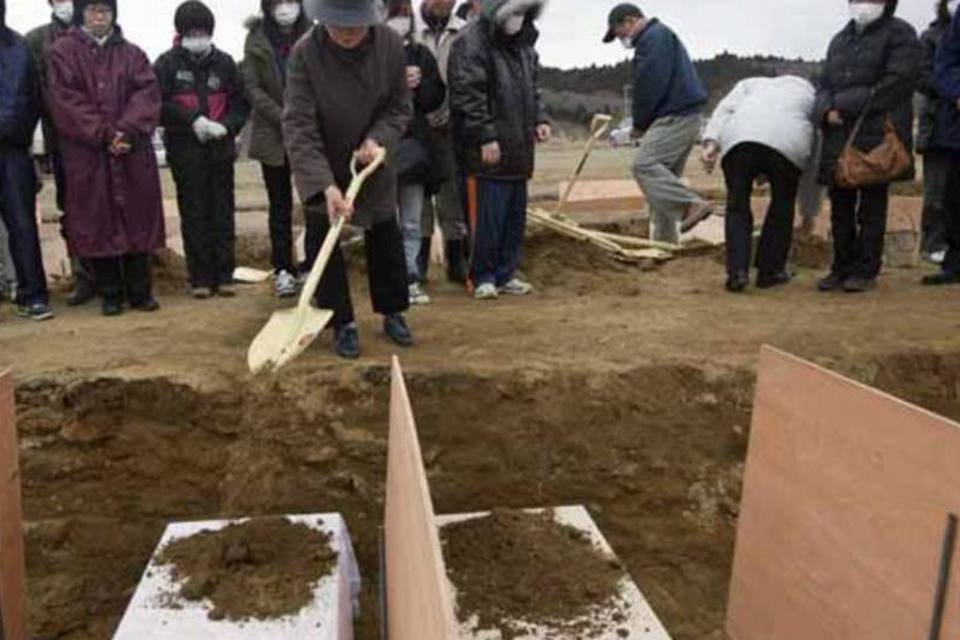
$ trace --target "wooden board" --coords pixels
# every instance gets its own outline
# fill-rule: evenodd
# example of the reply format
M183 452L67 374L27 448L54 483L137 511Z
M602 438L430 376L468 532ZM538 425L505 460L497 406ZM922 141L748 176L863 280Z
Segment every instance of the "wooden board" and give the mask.
M2 615L4 640L26 640L28 636L28 621L25 585L25 562L21 504L19 461L15 415L14 386L13 377L9 370L0 373L0 611Z
M919 640L929 636L947 515L960 512L960 425L771 348L764 348L761 357L726 631L733 640ZM941 640L960 639L960 557L955 555Z
M435 518L413 414L399 361L393 358L385 525L388 640L455 640L457 636L450 586L446 576Z

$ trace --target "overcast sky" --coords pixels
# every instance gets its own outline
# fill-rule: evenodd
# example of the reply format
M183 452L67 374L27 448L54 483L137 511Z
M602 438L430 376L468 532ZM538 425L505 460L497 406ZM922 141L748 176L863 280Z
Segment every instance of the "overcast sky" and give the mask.
M848 17L846 0L646 0L639 3L647 14L659 17L678 32L696 58L710 57L725 50L741 54L770 54L811 59L824 57L829 38L843 26ZM543 33L539 46L544 65L570 67L621 61L627 55L619 43L600 45L607 12L619 0L551 0L541 26ZM173 35L173 13L181 0L119 0L119 20L131 40L145 48L153 58L170 46ZM219 46L239 57L242 53L244 18L255 13L260 0L206 0L217 16L218 25L215 39ZM48 19L46 0L7 0L8 23L22 32ZM898 14L920 29L932 20L934 0L901 0Z

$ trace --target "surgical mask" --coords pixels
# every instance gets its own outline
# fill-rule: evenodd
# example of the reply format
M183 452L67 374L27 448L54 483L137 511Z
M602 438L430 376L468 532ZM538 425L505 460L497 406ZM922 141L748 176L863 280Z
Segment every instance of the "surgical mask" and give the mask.
M624 48L628 50L632 50L636 48L635 41L632 36L627 36L622 38L621 36L620 41Z
M184 37L181 41L181 46L189 52L195 55L204 55L209 52L212 46L212 38L208 36L200 36L198 37Z
M276 22L281 26L288 27L293 25L299 20L301 12L301 8L299 4L294 2L282 2L274 7L273 12L273 16Z
M410 34L411 28L411 21L409 17L400 16L389 19L387 22L387 26L397 33L402 38L406 38Z
M510 36L517 35L522 30L525 19L525 14L521 14L517 15L509 15L503 23L502 27L504 32Z
M882 17L886 9L886 5L877 3L867 2L852 2L850 5L850 12L852 18L859 28L863 28L875 22Z
M957 11L958 5L960 5L960 0L949 0L947 3L947 8L950 16L955 16Z
M72 23L74 15L74 8L73 1L71 0L66 2L55 2L52 7L53 14L58 21L64 24L68 24Z

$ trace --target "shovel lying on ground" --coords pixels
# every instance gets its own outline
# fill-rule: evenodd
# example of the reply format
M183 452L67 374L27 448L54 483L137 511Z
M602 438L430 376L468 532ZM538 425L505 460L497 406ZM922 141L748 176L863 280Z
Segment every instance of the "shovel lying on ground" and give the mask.
M252 343L248 352L248 365L251 372L256 374L268 369L275 372L305 351L316 339L333 317L334 311L314 308L311 302L329 261L335 249L346 220L340 216L329 231L300 294L299 301L295 308L276 311ZM365 182L384 162L385 153L381 152L377 158L358 173L356 159L352 161L351 170L353 177L345 198L349 203L353 203Z
M612 116L603 114L597 114L592 118L590 129L590 137L587 142L581 159L567 183L566 188L557 206L556 212L559 213L564 209L569 199L574 187L582 172L595 144L607 131L612 121Z

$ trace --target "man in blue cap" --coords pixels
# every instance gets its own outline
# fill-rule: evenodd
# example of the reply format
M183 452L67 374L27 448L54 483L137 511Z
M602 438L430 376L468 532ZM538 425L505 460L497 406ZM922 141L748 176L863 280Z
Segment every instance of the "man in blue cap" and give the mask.
M642 140L634 162L633 172L649 203L655 239L668 242L678 242L677 222L686 233L713 213L711 207L683 183L681 178L691 151L699 135L708 94L697 73L683 44L673 31L656 19L647 18L639 8L632 4L620 4L608 16L608 29L603 40L606 44L618 39L626 49L634 50L633 135Z

